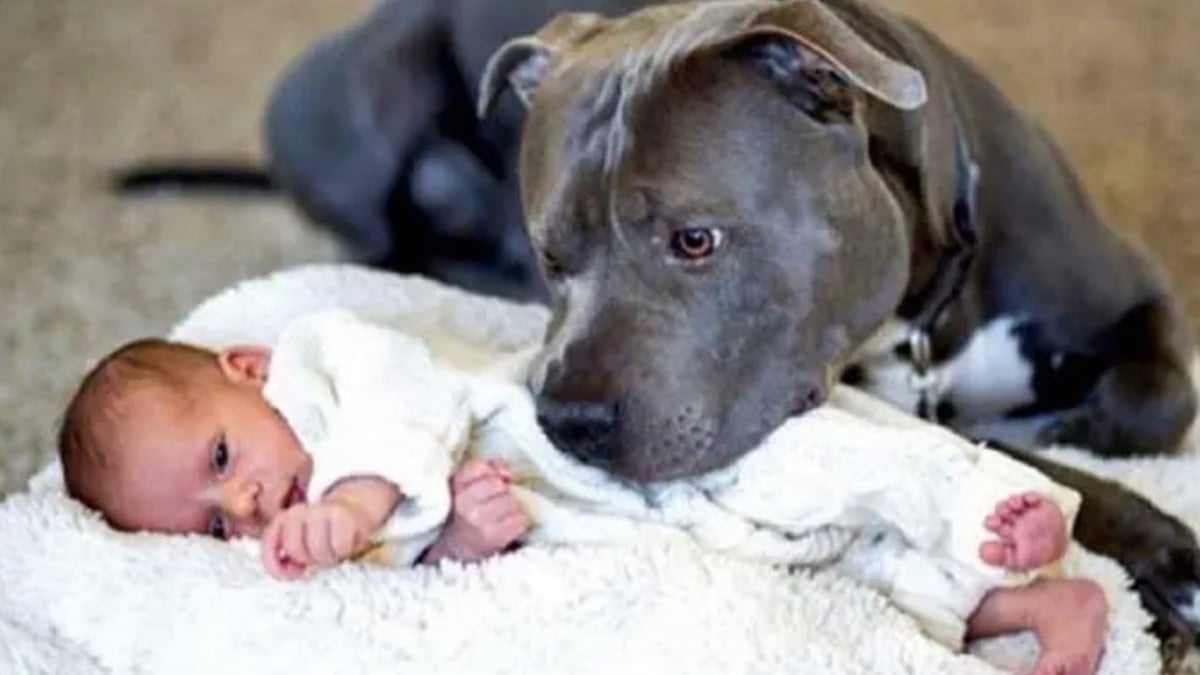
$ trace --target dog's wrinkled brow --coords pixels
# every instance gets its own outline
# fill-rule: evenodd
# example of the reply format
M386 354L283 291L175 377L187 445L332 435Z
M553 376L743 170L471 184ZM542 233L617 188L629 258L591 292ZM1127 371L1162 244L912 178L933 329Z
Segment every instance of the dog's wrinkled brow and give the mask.
M585 78L589 88L570 113L567 134L568 153L580 153L593 158L602 158L601 167L606 175L613 171L633 146L632 111L640 101L667 79L674 66L684 58L736 28L731 23L745 23L735 3L712 2L699 5L681 19L671 23L635 48L620 51L620 56L610 65L587 64L581 67L597 68L595 72Z

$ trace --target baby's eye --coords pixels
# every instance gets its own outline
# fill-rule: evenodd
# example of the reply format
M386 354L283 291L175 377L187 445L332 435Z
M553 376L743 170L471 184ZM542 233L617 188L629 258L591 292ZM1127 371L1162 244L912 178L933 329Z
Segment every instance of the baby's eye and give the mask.
M215 512L210 519L205 532L210 536L223 541L228 539L230 535L230 530L228 521L225 515L220 512Z
M223 434L213 446L211 461L212 467L215 473L219 475L224 474L229 464L229 451L227 442Z

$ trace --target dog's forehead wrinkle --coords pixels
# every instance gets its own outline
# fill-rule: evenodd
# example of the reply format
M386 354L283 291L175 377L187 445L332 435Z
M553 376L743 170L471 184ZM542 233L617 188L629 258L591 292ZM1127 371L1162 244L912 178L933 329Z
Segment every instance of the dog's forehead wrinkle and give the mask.
M597 193L592 187L596 181L599 169L586 153L567 155L569 164L553 180L541 203L535 205L535 212L530 220L531 228L530 233L535 242L570 247L577 246L577 239L591 239L593 232L605 228L609 208L607 195Z
M569 157L583 156L591 158L605 158L608 151L610 129L614 122L619 106L622 93L622 81L617 72L612 70L594 74L590 77L588 90L568 112L569 118L565 140Z
M583 63L582 67L595 69L594 74L585 78L592 88L571 111L573 119L567 131L568 150L601 159L601 166L606 176L615 170L635 143L632 113L640 101L665 80L676 63L699 48L748 25L753 13L746 11L747 2L716 1L696 4L684 17L668 23L665 30L659 30L637 48L624 50L611 66L597 68L595 64ZM749 3L768 6L773 3Z

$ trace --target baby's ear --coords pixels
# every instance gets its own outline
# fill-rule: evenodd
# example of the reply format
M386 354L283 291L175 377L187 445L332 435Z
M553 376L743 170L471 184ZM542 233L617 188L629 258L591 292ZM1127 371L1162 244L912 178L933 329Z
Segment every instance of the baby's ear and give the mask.
M237 383L245 383L249 382L260 384L265 382L270 362L271 355L270 350L261 346L247 345L236 345L222 349L218 355L218 362L223 373L231 381Z

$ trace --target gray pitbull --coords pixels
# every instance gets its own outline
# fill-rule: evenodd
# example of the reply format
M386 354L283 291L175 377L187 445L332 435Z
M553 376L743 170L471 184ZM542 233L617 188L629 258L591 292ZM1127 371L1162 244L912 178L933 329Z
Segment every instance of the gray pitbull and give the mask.
M586 13L562 14L533 35L514 39L493 54L481 82L481 112L509 87L528 107L519 167L528 231L550 290L554 313L533 381L542 425L561 446L586 461L638 482L687 476L724 466L749 450L783 420L823 401L833 383L843 377L905 404L905 395L888 389L898 362L910 374L919 409L961 429L1004 416L1034 419L1037 440L1078 444L1110 457L1169 453L1178 447L1197 410L1188 367L1193 341L1160 275L1145 258L1103 225L1052 141L961 58L912 22L860 0L741 1L660 4L614 19ZM1087 546L1118 558L1130 570L1163 631L1189 632L1198 622L1196 545L1191 531L1127 490L1004 445L1010 451L1086 495L1077 537Z

